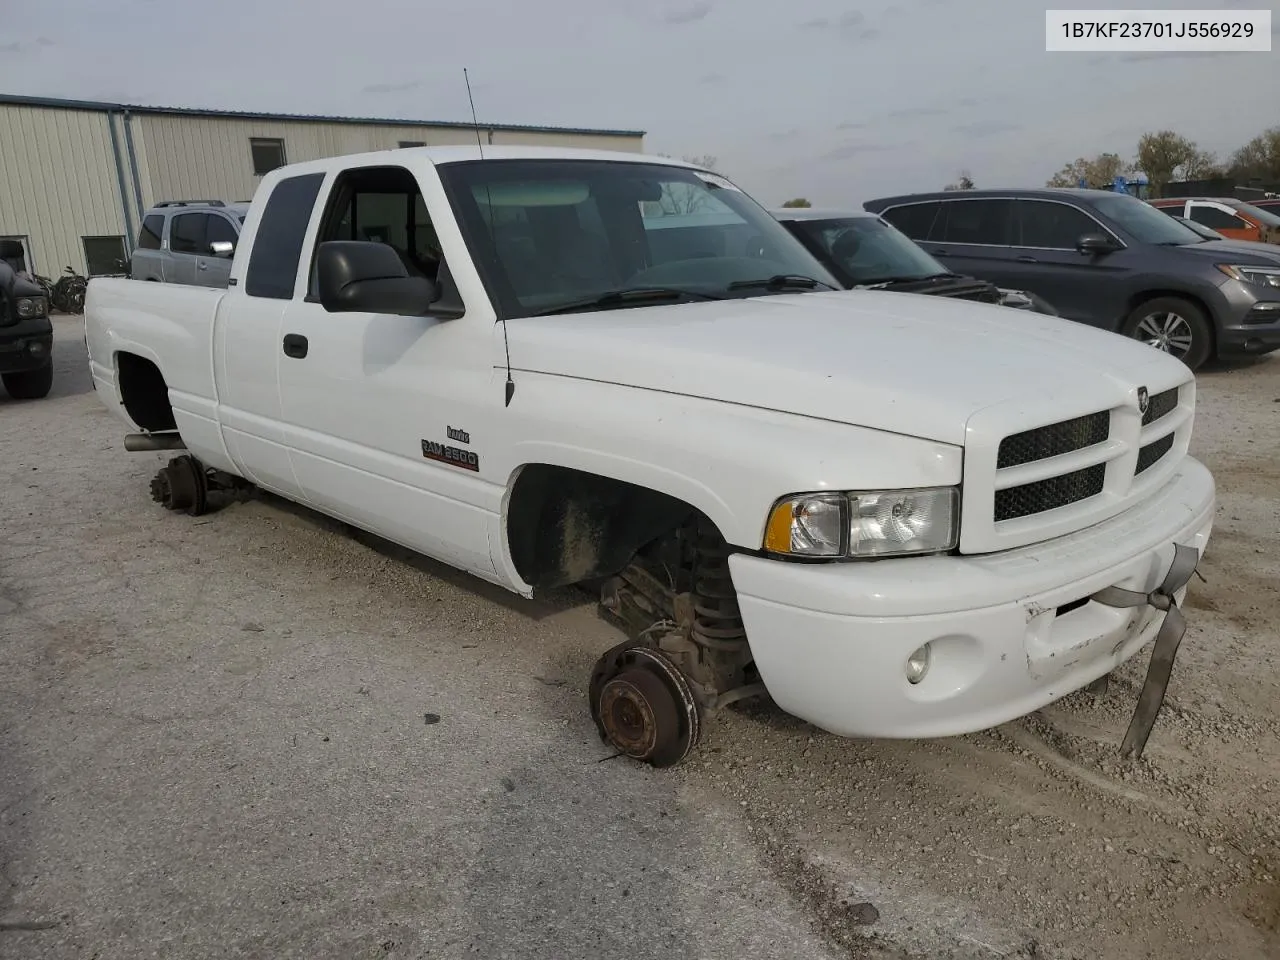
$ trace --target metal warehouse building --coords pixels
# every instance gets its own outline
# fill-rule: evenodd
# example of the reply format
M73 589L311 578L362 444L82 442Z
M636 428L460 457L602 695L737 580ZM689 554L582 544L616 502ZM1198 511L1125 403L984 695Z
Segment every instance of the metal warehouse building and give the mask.
M219 199L229 202L250 200L262 175L285 163L381 149L477 142L473 126L449 122L275 114L145 106L0 95L0 239L20 239L27 251L27 269L55 279L68 264L86 276L119 272L118 262L131 254L144 211L157 201ZM479 135L486 144L541 144L642 152L644 131L482 124Z

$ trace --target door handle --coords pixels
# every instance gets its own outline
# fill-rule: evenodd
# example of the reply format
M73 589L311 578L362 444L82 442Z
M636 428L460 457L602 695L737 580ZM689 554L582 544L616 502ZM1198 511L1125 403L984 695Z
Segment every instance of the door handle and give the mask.
M949 252L945 249L935 249L931 252L935 256L948 256Z
M197 265L199 270L207 270L208 268L207 264L201 260Z
M1027 263L1036 263L1040 262L1034 257L1025 255L1016 257L1016 262Z
M307 337L297 334L286 334L283 339L283 352L289 357L301 359L307 356L309 346Z

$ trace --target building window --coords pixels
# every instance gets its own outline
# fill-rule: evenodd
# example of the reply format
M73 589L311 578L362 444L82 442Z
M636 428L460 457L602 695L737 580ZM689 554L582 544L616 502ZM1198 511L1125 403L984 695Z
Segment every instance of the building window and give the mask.
M426 146L426 143L422 141L399 141L398 146L401 148L413 148Z
M123 236L82 237L89 277L126 273L127 255Z
M286 164L283 139L251 138L250 143L254 174L260 176Z

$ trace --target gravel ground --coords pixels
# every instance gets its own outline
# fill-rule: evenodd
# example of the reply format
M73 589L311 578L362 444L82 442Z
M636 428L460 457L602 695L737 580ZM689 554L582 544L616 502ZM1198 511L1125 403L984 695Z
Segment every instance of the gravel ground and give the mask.
M1080 693L1029 718L974 736L927 742L850 741L832 737L765 706L743 706L713 726L691 763L663 773L612 759L587 719L582 689L594 657L616 638L574 594L528 603L274 499L256 498L200 519L169 515L150 502L146 485L165 455L124 453L119 428L91 394L78 318L57 319L55 395L37 403L0 403L0 958L423 957L919 957L1243 960L1280 957L1280 631L1280 428L1280 357L1202 373L1194 449L1219 480L1218 527L1188 601L1190 623L1164 710L1142 761L1118 762L1116 752L1141 680L1143 662L1128 665L1102 695Z

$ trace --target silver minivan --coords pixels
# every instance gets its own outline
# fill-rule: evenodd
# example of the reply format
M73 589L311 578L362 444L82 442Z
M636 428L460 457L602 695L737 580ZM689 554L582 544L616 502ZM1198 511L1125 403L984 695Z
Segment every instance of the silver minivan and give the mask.
M130 276L135 279L215 287L227 287L232 258L241 227L249 209L249 202L227 203L221 200L165 201L154 205L145 215L136 247L132 255Z

